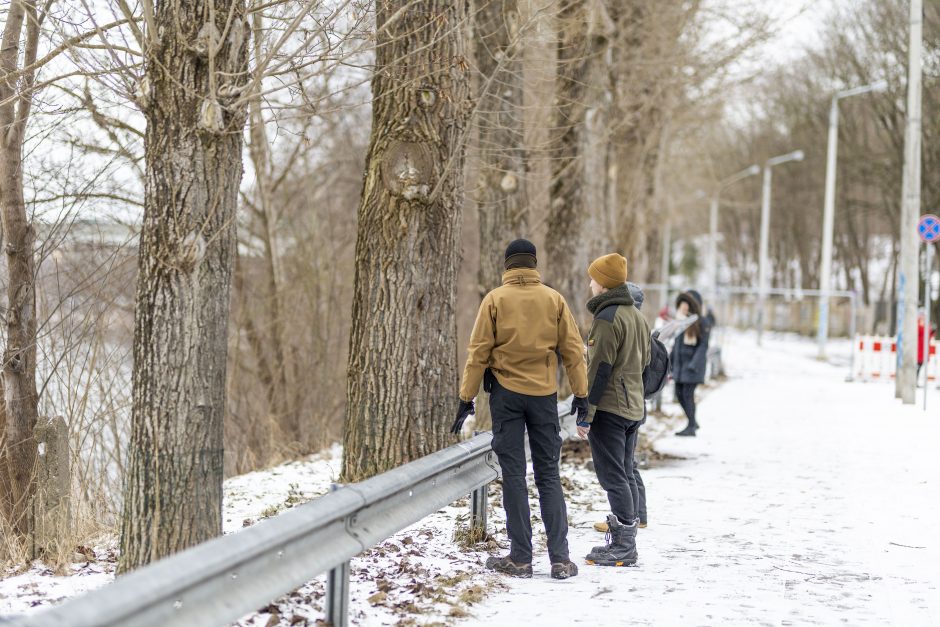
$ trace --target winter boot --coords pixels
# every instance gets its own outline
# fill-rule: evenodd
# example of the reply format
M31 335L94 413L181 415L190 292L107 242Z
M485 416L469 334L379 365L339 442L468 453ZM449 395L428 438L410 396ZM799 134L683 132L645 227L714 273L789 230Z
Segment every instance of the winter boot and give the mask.
M563 562L552 563L551 568L551 578L561 580L576 576L578 573L578 569L577 565L570 561Z
M615 515L611 514L608 517L608 524L607 545L594 548L585 558L587 563L605 566L632 566L636 564L638 556L636 546L636 541L637 526L636 522L630 525L621 524Z
M687 427L680 431L675 433L676 436L687 437L695 437L698 426L695 421L689 420Z
M606 534L609 530L608 522L595 522L593 525L594 530ZM637 527L641 529L648 527L647 521L642 519L638 517L636 519Z
M491 570L514 577L527 578L531 578L533 573L531 563L515 563L507 556L502 557L490 557L486 560L485 567Z

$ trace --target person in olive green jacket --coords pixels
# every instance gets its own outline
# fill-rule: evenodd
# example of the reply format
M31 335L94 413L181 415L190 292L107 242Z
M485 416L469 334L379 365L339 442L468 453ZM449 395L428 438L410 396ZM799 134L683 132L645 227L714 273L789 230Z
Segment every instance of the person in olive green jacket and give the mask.
M608 517L609 541L606 546L596 547L586 557L587 563L614 566L628 566L637 563L636 539L637 513L628 475L633 473L633 453L639 428L645 414L642 373L650 361L650 330L647 322L637 308L627 285L627 261L621 255L614 253L596 259L589 267L593 297L586 305L594 318L588 341L589 410L584 419L578 422L579 435L589 437L595 469L601 485L607 493L612 512Z
M526 240L515 240L506 250L503 284L486 295L481 304L469 343L467 360L459 395L457 416L451 431L459 434L466 416L474 411L473 402L487 369L493 376L487 376L493 427L492 447L497 456L502 472L503 500L511 546L509 556L488 558L486 567L506 574L523 577L532 577L531 523L526 482L526 461L524 437L528 435L542 515L546 530L552 578L563 579L577 575L577 566L570 561L567 539L567 509L560 481L559 464L562 441L557 406L557 368L559 356L564 363L575 399L572 408L583 419L587 414L587 381L583 342L574 318L561 294L543 284L537 271L536 247Z

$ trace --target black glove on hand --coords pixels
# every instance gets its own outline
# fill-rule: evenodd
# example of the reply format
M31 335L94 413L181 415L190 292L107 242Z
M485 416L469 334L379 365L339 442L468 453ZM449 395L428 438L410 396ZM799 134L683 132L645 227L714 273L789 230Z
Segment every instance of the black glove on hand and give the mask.
M579 424L583 423L586 419L589 410L588 397L574 397L571 407L570 415L577 413L577 417L576 422Z
M456 418L450 431L453 434L459 434L467 417L471 414L475 414L475 409L473 401L464 401L459 398Z

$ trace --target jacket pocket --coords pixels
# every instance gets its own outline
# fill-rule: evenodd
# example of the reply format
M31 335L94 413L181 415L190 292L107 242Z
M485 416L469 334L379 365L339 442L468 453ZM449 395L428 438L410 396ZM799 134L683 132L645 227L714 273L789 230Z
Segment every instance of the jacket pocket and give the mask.
M623 392L627 410L630 409L630 403L628 390L624 380L620 377L620 384Z

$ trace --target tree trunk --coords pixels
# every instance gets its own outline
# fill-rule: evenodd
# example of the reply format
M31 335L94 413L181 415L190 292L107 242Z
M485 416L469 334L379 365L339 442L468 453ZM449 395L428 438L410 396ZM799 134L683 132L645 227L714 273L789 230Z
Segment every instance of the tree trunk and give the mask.
M347 379L347 408L344 439L344 479L357 481L438 450L449 440L446 434L457 398L456 331L456 284L463 189L464 138L470 108L465 3L448 0L425 0L417 6L407 0L391 0L376 4L377 33L376 69L372 84L373 126L358 217L355 285Z
M11 74L17 72L21 55L26 68L35 62L42 17L38 15L35 3L28 0L13 0L7 12L0 52L0 187L0 208L9 276L7 289L6 336L2 367L3 408L0 415L0 471L6 474L0 485L7 493L0 500L0 515L19 540L27 540L32 530L31 507L36 488L35 467L37 448L34 431L37 419L36 354L37 329L34 279L36 275L34 253L35 231L27 215L23 184L22 160L26 126L30 114L34 72L27 72L18 78L6 79Z
M584 0L574 0L565 4L559 12L558 67L556 82L555 112L550 141L553 155L549 213L547 223L545 266L548 283L563 295L578 320L583 323L587 320L582 304L587 298L587 267L590 255L583 241L584 227L588 220L584 183L585 149L588 144L586 121L587 111L601 95L605 81L601 79L602 58L608 44L609 31L599 3L589 3ZM603 207L595 207L596 211L603 211Z
M269 412L274 416L289 444L297 450L302 450L302 437L299 414L293 402L288 374L291 369L289 351L285 350L286 339L284 309L282 305L281 276L275 231L276 216L271 198L271 168L268 139L260 99L253 98L249 107L249 122L250 136L249 153L255 174L258 206L254 214L260 223L260 232L255 234L263 244L264 277L262 281L266 294L263 311L263 324L257 325L266 331L265 347L269 347L274 357L266 362L274 369L269 374L268 398ZM264 37L261 11L257 11L252 14L254 36L255 58L262 58L263 50L261 43Z
M518 30L521 20L516 0L485 1L476 11L474 28L477 65L481 76L481 90L477 120L479 128L480 170L476 196L480 223L480 267L478 276L481 299L488 292L501 284L504 251L507 244L514 239L528 236L528 207L526 190L523 105L522 58Z
M663 125L676 65L681 62L676 58L685 12L691 9L663 5L647 0L631 0L627 2L610 2L610 14L617 32L610 68L610 79L614 96L612 133L618 174L616 186L617 207L616 245L630 263L630 277L643 283L651 274L652 259L647 241L659 242L654 237L656 180L657 166L662 151ZM644 59L644 63L637 63L636 59Z
M214 4L185 0L170 0L156 4L154 41L147 49L146 74L139 93L147 121L145 212L141 231L135 319L133 394L130 457L124 491L120 571L127 571L221 534L222 461L222 430L224 414L230 283L235 252L235 215L242 168L242 131L246 116L243 101L232 98L247 78L244 11L242 0L215 0Z
M514 239L527 236L529 210L526 189L522 64L522 54L519 29L521 21L517 0L484 0L483 5L474 11L474 24L476 64L480 71L481 89L477 119L479 131L480 166L476 197L479 217L480 255L478 278L480 298L501 284L505 246ZM481 389L476 408L475 429L482 431L492 428L487 396Z

